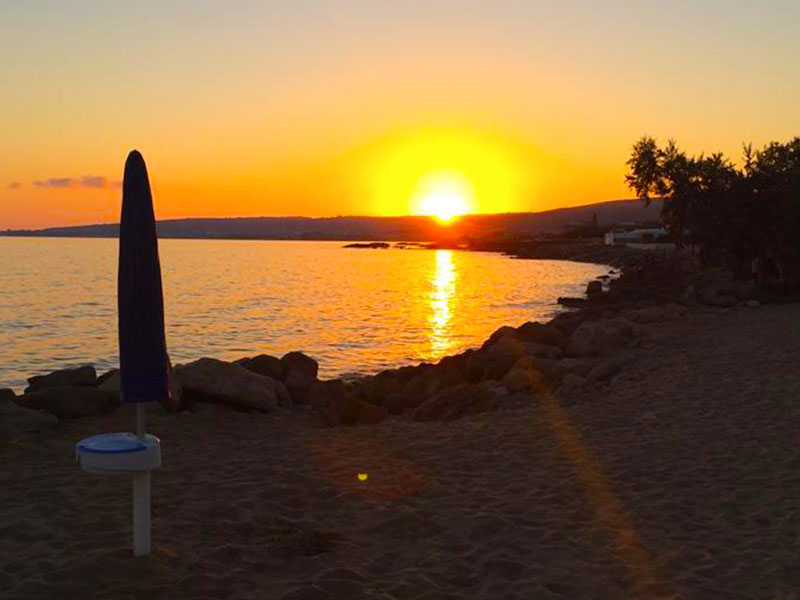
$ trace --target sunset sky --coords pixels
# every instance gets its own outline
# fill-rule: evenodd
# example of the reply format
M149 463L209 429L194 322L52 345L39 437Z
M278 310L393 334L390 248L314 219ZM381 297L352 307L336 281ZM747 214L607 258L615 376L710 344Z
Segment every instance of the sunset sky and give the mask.
M690 152L722 150L738 159L742 142L764 143L800 135L800 8L798 0L720 0L398 1L114 1L0 1L0 229L117 221L119 212L120 182L126 152L137 147L148 161L158 217L273 215L393 215L423 212L433 200L466 202L466 210L478 212L534 211L630 196L623 183L624 164L633 142L646 132L663 140L672 136Z

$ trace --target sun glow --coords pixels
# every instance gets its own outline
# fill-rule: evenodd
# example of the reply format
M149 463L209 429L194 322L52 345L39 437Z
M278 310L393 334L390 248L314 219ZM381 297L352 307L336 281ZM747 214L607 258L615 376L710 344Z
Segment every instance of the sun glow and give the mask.
M411 133L389 136L362 150L369 159L362 164L361 170L366 176L364 187L375 214L390 215L405 214L434 216L445 224L461 214L511 212L522 209L523 191L529 167L521 159L522 153L516 146L492 135L481 135L451 130L416 130Z
M433 216L443 222L447 222L455 217L471 212L473 203L474 192L470 180L460 173L450 170L437 170L428 173L420 178L417 187L412 196L412 209L415 214Z

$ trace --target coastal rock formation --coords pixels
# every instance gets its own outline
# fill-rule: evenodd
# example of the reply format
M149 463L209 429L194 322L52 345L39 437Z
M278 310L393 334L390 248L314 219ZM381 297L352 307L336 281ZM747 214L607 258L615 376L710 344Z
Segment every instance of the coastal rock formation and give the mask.
M242 410L251 410L266 412L291 404L291 400L283 383L269 377L259 375L239 365L210 358L202 358L194 362L178 367L176 371L182 384L184 396L191 402L211 402L223 404Z
M328 405L321 414L321 420L323 424L331 426L342 425L365 425L379 423L389 415L387 408L360 401L350 395L336 395L329 398Z
M58 424L58 418L54 415L44 411L25 408L17 404L13 401L16 397L13 391L9 389L0 389L0 443L7 442L22 433L37 432L49 429Z
M292 371L297 371L315 380L318 374L318 365L317 361L301 352L295 351L285 354L280 360L284 364L287 375Z
M62 419L69 419L88 416L104 415L112 412L120 406L120 400L118 394L93 387L85 387L61 386L59 387L51 387L16 397L13 401L25 408L39 410L44 410Z
M278 358L267 354L263 354L250 358L242 359L236 362L247 369L255 373L273 378L274 379L283 380L286 375L286 365Z
M491 387L485 383L472 384L464 383L444 389L426 401L413 411L413 418L417 421L452 420L468 414L472 414L489 411L498 407L499 400Z
M27 379L29 386L25 389L25 393L35 392L49 388L67 386L95 386L97 378L95 368L90 365L87 365L76 368L62 369L50 373L46 375L34 376Z
M584 321L573 333L565 352L567 357L582 357L594 355L620 347L625 344L626 338L620 329L610 322Z
M596 280L592 280L587 285L586 294L589 299L593 299L598 297L603 294L603 286L602 281Z

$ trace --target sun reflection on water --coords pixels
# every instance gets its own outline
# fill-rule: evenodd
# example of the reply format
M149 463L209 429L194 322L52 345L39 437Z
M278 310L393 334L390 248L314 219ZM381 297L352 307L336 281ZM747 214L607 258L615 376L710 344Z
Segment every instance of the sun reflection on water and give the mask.
M441 250L436 250L436 263L432 279L432 291L430 296L431 314L429 320L431 327L429 336L430 346L430 358L438 358L444 356L453 345L450 329L450 323L453 317L455 292L456 272L451 250Z

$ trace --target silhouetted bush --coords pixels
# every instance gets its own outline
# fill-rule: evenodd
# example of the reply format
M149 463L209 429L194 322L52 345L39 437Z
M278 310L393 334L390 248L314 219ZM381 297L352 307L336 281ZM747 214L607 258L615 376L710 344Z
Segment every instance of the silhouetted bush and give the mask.
M740 169L720 153L689 158L671 139L662 149L652 137L645 136L635 144L628 165L627 183L645 203L653 197L663 198L662 219L679 246L689 245L699 251L701 259L708 263L724 265L741 276L757 275L761 283L776 282L781 289L800 284L800 137L783 144L774 142L757 151L749 145L744 148L743 165Z

